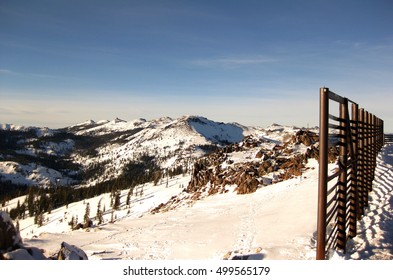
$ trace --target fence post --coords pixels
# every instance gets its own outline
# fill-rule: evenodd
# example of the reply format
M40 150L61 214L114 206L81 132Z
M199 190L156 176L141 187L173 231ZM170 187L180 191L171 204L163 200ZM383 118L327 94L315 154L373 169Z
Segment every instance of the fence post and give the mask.
M349 237L355 237L357 230L357 218L359 211L359 203L358 180L358 159L359 161L358 152L358 105L352 102L352 119L350 125L351 132L352 136L352 139L348 139L351 141L352 156L351 154L351 174L350 191L351 197L350 195L350 200L349 233Z
M367 119L368 129L368 173L368 192L371 192L372 190L372 182L373 178L372 174L373 158L373 151L372 134L373 136L372 129L372 114L368 112L367 111L368 121Z
M318 198L318 205L317 228L317 237L316 260L324 260L326 256L325 250L326 242L326 215L327 193L327 186L328 164L328 123L329 101L329 88L320 88L320 130L319 153L319 175Z
M383 133L383 120L379 119L379 137L380 135L379 142L379 149L383 149L382 148L384 144L385 139L385 135Z
M376 167L377 155L378 151L377 146L377 126L376 124L377 118L373 113L372 115L371 121L372 129L372 139L371 137L372 145L372 152L373 150L372 157L372 181L374 181L375 171ZM372 183L371 186L372 188Z
M368 207L368 195L371 190L371 186L369 185L373 182L371 182L371 136L370 113L366 111L365 112L365 163L365 195L364 199L365 203L365 207Z
M368 207L368 184L369 186L368 179L369 181L368 174L368 115L367 111L364 111L364 117L363 115L364 121L364 125L363 123L364 129L364 137L363 141L364 153L364 171L363 175L364 185L363 194L364 208Z
M358 183L359 201L358 218L359 220L364 213L365 201L364 202L365 193L364 195L365 189L365 169L364 146L364 140L365 136L364 129L364 110L365 109L361 108L358 115L359 120L358 125Z
M338 182L338 201L337 224L338 233L337 238L337 248L345 251L346 239L346 224L347 184L347 166L348 144L348 129L346 120L348 117L348 99L344 98L344 103L340 105L340 139L341 137L340 144L339 162L340 170L340 174Z

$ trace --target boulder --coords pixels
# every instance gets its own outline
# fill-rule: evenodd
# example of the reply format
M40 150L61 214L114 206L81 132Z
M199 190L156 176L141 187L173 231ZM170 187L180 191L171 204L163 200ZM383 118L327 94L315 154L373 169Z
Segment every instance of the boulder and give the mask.
M22 243L22 240L20 236L19 232L15 227L10 217L6 212L2 211L0 211L0 252L6 252L11 251L20 247Z
M60 260L88 260L88 258L85 252L79 248L74 245L71 245L65 242L62 242L61 244L61 248L57 255L57 259Z
M49 260L44 254L44 250L34 247L28 247L23 244L19 231L15 227L11 219L7 213L0 211L0 260ZM88 260L87 256L84 251L73 245L70 245L65 242L61 243L61 248L58 254L56 259L67 260Z
M8 214L6 212L0 211L0 259L9 260L42 260L47 259L44 255L42 250L34 247L25 247L22 241L19 231L17 230Z
M3 259L6 260L47 260L48 258L44 255L42 250L38 248L34 247L24 247L22 246L21 248L13 250L14 251L7 252L3 254Z

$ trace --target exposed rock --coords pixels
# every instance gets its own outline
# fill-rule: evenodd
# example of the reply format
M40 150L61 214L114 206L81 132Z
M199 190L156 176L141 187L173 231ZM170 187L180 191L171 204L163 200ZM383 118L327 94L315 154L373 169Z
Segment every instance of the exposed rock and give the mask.
M33 247L24 247L20 246L22 247L5 253L3 255L3 259L6 260L47 260L48 258L43 254L43 250Z
M59 252L57 256L57 259L60 260L88 260L88 258L84 251L74 245L71 245L65 242L62 242L60 251Z
M35 247L31 247L25 246L22 242L19 231L15 227L11 219L7 213L0 211L0 260L47 260L53 258L47 258L44 254L44 250ZM80 249L72 245L63 242L59 253L57 259L87 259L86 254Z
M9 216L6 212L0 211L0 253L2 252L6 252L11 251L20 247L22 243L22 240L19 233L12 222L11 218Z
M313 145L318 139L317 135L309 131L300 130L287 142L282 145L278 144L274 145L271 151L261 147L255 156L256 161L247 162L235 164L232 167L233 161L228 160L228 154L237 151L244 151L255 148L260 147L263 141L254 137L247 137L241 143L229 145L222 149L203 158L195 163L192 177L186 191L191 194L198 192L197 197L201 197L201 193L207 191L207 195L211 195L225 192L225 185L236 185L235 191L239 194L246 194L254 192L261 186L262 176L280 170L281 174L279 177L283 179L288 179L292 177L301 175L304 164L307 160L308 156L294 154L293 145L302 144L313 147ZM220 165L225 162L232 165L224 169ZM310 157L314 155L310 152L314 150L311 147L308 151ZM193 197L194 201L197 198Z
M42 260L47 258L44 255L42 250L34 247L25 247L23 243L18 230L17 230L8 214L0 210L0 259L9 260Z
M306 146L310 146L313 144L314 144L319 141L319 136L315 133L308 130L299 130L296 134L292 136L292 143L297 144L303 144Z
M315 133L308 130L300 130L292 135L288 135L285 143L274 143L264 139L262 140L256 137L249 136L239 143L228 145L200 159L195 163L191 179L188 185L185 189L182 197L173 198L165 204L161 204L152 211L152 213L167 211L174 208L178 205L186 203L191 204L200 199L206 196L228 192L228 186L235 186L234 191L238 194L247 194L255 192L258 188L301 175L309 158L319 159L319 136ZM247 156L244 161L233 161L238 155L233 157L230 153L241 152L245 151ZM332 147L329 151L329 158L330 162L334 162L337 158L337 149ZM305 152L299 152L305 150L295 147L298 145L303 145L308 147ZM255 155L250 157L249 150ZM262 145L262 143L270 143L267 145Z
M241 182L235 190L236 192L237 190L237 194L247 194L255 192L257 190L259 183L259 182L255 177L247 176L245 177L247 177L245 181Z

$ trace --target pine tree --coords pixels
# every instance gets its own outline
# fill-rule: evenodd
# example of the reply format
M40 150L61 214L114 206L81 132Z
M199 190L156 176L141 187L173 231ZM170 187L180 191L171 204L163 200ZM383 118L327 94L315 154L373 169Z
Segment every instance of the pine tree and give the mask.
M102 224L103 222L103 213L101 209L101 198L99 202L99 204L98 202L96 217L98 221L98 225Z
M87 228L89 227L90 219L90 206L89 201L86 205L84 217L84 226L82 227Z
M111 214L111 218L110 223L114 223L114 212L112 209Z
M131 189L130 189L127 195L126 204L128 207L130 204L131 196L132 194Z
M77 229L78 223L78 215L76 215L74 221L73 226L72 224L72 228L73 230Z
M27 199L27 205L30 218L31 217L35 216L34 215L34 209L35 207L34 202L35 198L33 188L30 188L29 191Z
M75 222L75 218L73 215L71 219L71 220L68 224L71 228L73 231Z
M115 210L119 210L120 206L120 191L116 191L115 195L114 196L113 209Z
M26 211L26 204L24 203L23 202L20 208L19 217L19 219L25 219Z
M42 226L45 220L44 212L42 210L41 212L37 212L34 218L34 223L38 225L40 227Z
M49 200L47 212L49 213L47 214L51 214L52 208L53 210L52 202L53 201Z
M20 228L19 219L17 219L16 222L16 232L20 232Z

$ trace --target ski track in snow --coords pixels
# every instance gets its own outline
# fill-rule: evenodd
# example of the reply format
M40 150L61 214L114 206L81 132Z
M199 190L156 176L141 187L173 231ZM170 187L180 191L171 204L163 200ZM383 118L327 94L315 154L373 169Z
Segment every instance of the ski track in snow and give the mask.
M240 222L238 231L237 235L237 239L234 246L234 250L230 256L227 256L232 258L236 256L241 256L253 254L252 250L255 246L254 242L256 233L256 222L257 204L254 200L250 198L250 203L245 207L249 208L244 212L244 214L240 216ZM254 252L257 253L258 249Z

